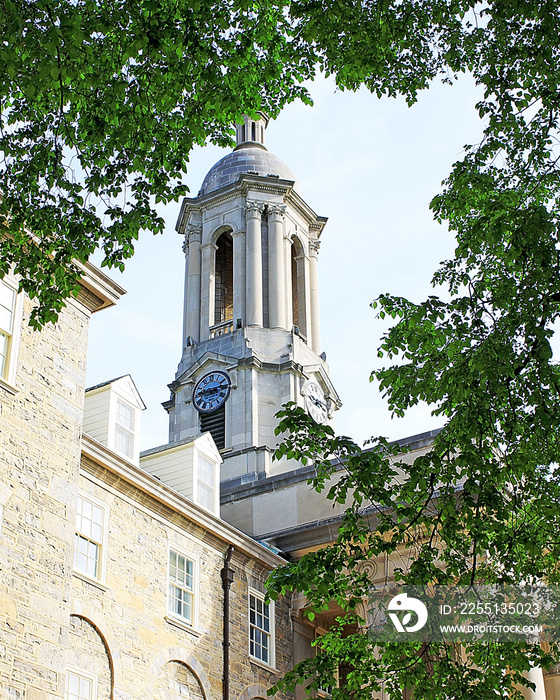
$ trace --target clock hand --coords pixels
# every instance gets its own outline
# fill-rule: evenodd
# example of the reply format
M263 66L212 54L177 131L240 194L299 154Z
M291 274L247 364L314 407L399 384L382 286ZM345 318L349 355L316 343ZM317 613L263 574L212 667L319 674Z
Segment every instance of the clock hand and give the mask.
M327 409L327 404L321 401L317 398L313 396L310 396L311 401L317 406L321 408Z
M206 397L217 393L220 391L220 387L210 387L204 389L200 392L201 396Z

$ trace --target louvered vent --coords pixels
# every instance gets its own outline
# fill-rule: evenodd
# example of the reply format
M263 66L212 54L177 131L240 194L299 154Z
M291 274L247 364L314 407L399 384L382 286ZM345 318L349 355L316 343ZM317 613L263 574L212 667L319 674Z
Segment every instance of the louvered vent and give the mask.
M225 449L225 404L215 412L207 414L200 414L200 429L201 433L210 432L218 449Z

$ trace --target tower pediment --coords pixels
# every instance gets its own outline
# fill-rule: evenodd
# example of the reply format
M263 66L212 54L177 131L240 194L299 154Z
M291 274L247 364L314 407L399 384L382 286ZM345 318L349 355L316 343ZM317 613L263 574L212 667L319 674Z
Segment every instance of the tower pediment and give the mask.
M180 385L195 381L196 377L212 369L218 368L227 369L237 366L238 358L217 353L211 351L207 351L189 367L185 371L178 375L172 383L168 385L171 390Z

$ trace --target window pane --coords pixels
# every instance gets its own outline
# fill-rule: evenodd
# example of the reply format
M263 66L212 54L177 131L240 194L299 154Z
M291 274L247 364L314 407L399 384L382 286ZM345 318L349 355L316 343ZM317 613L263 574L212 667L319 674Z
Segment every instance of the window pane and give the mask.
M250 654L256 658L266 663L270 663L270 647L272 638L270 624L270 605L265 603L262 599L250 594L249 599Z
M0 281L0 305L8 308L9 309L13 308L15 297L15 291L3 281Z
M13 314L15 303L15 291L4 283L0 281L0 328L5 331L10 336L12 332L12 326Z
M66 700L94 700L93 695L93 681L89 678L77 674L69 671L68 677L66 695Z
M212 487L214 484L214 465L212 462L201 455L200 454L198 458L199 478L200 480Z
M79 570L94 578L99 578L100 574L101 548L102 548L104 512L102 508L82 497L78 497L78 506L76 522L76 528L74 562L74 567Z
M129 405L118 399L116 409L116 419L117 423L131 431L134 431L134 409Z
M82 499L82 516L90 521L92 517L93 504L90 502L86 500Z
M203 483L199 481L198 484L198 498L199 504L208 509L212 509L213 505L214 490Z
M0 305L0 329L11 335L12 331L12 314L11 310L4 307Z
M69 678L68 687L70 693L75 693L73 694L77 695L79 691L79 679L76 675L70 674Z
M98 525L102 525L103 519L103 512L101 508L93 504L92 505L92 522Z
M0 332L0 376L4 376L6 372L7 368L8 339L6 335Z
M117 425L115 429L115 449L131 459L133 456L133 449L134 439L133 434L128 431L119 425Z
M195 563L182 555L170 550L169 559L169 567L168 610L173 613L179 616L192 625L193 615L194 564Z

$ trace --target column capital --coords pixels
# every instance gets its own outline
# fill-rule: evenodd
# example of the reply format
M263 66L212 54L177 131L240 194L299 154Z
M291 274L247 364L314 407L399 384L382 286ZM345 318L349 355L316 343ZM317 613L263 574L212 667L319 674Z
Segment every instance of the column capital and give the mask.
M201 241L202 235L202 224L188 224L186 229L185 240L187 244L193 241Z
M268 210L268 215L269 221L271 220L282 221L285 216L287 208L285 204L269 204L267 208Z
M321 242L317 239L310 239L309 242L309 251L311 256L316 257L318 256Z
M265 205L263 202L252 200L247 200L245 205L245 209L247 218L260 218L264 210Z

